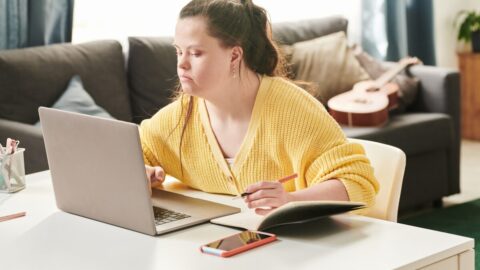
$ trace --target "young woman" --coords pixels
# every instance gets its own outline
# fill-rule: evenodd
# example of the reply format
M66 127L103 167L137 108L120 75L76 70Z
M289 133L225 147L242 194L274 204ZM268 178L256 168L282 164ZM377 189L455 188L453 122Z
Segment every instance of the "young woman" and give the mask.
M178 99L162 109L151 118L141 123L140 132L147 174L153 185L161 183L167 173L194 188L208 192L238 195L244 192L252 193L244 198L245 202L259 214L264 214L290 201L305 200L346 200L366 202L369 206L373 205L378 186L372 169L361 145L348 142L341 129L316 99L283 77L281 56L271 38L270 25L265 10L249 1L227 0L193 0L182 9L176 26L174 42L178 56L177 71L180 81ZM297 179L283 184L274 180L298 172Z

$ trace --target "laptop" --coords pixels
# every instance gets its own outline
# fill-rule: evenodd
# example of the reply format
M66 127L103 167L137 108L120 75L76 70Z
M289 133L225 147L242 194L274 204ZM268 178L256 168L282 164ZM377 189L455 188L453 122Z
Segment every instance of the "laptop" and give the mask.
M39 113L57 207L63 211L128 229L150 235L159 235L208 221L214 218L241 212L239 208L156 189L150 193L146 175L138 128L136 124L47 108L39 107Z

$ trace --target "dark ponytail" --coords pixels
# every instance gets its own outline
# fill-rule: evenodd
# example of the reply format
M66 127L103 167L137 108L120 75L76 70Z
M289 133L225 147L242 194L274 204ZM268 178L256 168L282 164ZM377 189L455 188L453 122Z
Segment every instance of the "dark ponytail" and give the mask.
M271 76L277 76L286 77L287 73L284 65L285 62L278 48L272 39L271 26L266 10L256 5L250 0L191 0L181 11L179 17L180 19L188 17L201 16L206 19L208 31L211 36L220 40L222 45L226 47L240 46L243 50L243 59L247 67L255 72Z

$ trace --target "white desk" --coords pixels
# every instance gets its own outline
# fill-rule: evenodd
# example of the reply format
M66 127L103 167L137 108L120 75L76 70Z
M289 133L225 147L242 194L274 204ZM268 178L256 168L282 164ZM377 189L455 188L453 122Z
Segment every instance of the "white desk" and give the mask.
M27 188L10 197L0 205L0 216L26 210L28 216L0 223L0 269L9 269L144 269L323 269L474 269L474 239L359 216L341 215L300 226L283 227L274 231L280 240L227 259L203 254L199 250L200 245L234 233L233 229L211 224L205 224L157 237L149 236L62 212L56 208L50 179L50 175L48 171L27 176ZM170 188L183 192L189 192L201 197L210 195L188 190L179 185L171 185ZM220 201L229 202L238 202L222 196L212 196Z

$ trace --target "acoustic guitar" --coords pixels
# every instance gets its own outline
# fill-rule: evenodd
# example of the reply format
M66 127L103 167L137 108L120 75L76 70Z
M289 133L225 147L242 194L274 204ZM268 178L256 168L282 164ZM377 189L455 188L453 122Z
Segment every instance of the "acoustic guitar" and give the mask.
M419 59L415 57L408 57L399 61L399 63L375 80L362 81L355 84L353 89L333 97L327 103L331 115L339 124L351 126L379 126L385 124L388 119L388 111L398 106L398 85L390 82L395 76L408 66L421 63Z

